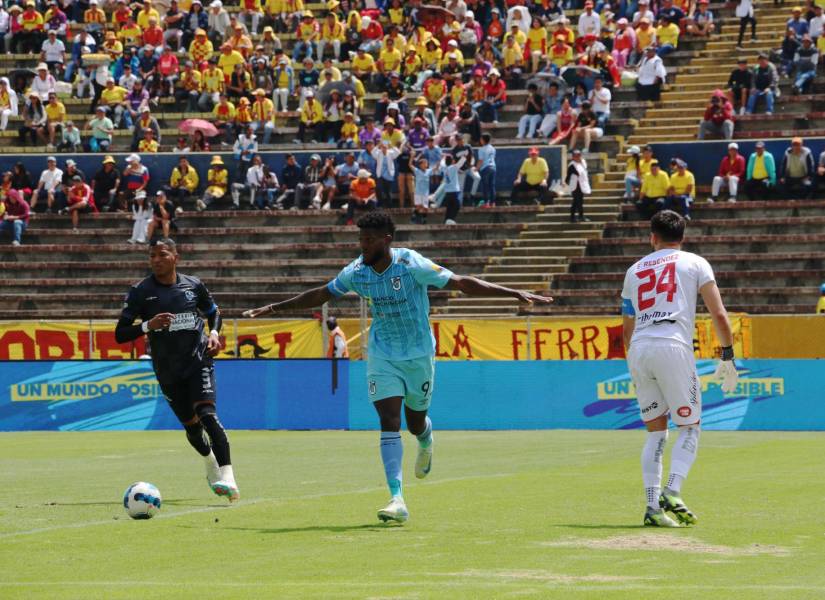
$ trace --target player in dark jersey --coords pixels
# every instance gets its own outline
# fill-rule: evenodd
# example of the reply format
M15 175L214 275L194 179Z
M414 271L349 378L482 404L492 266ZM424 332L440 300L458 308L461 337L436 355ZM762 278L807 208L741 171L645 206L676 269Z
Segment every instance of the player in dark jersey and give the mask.
M222 323L218 308L204 284L195 277L177 273L178 255L175 242L167 237L152 242L150 249L150 262L152 274L133 286L127 295L115 332L118 343L126 343L148 334L154 370L161 388L175 414L184 427L188 441L205 459L208 481L213 492L234 502L240 497L230 460L230 448L226 433L216 414L215 378L212 358L220 349L219 331ZM207 320L210 332L208 336L204 333L204 315Z

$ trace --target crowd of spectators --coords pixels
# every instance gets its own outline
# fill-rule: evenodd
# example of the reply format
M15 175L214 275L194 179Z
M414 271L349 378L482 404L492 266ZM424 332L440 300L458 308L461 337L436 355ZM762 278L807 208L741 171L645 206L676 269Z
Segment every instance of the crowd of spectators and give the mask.
M800 137L794 137L780 157L776 157L767 149L764 141L756 141L753 153L746 157L739 153L739 144L730 142L711 183L711 189L706 201L712 203L725 199L729 202L737 202L742 190L749 200L792 199L810 199L820 185L825 184L825 150L815 157L813 152ZM660 210L670 208L690 219L690 207L696 198L696 182L685 161L680 158L671 158L669 169L665 170L655 157L652 146L647 146L642 150L635 146L629 149L630 155L626 167L624 201L635 203L640 217L647 219Z
M241 0L239 11L227 11L221 0L167 0L158 3L99 0L66 3L53 0L29 0L0 11L0 37L7 52L40 53L33 80L0 82L0 129L5 129L11 116L22 117L18 142L46 146L47 151L110 151L117 130L130 130L130 151L155 152L164 144L155 114L163 98L171 97L189 112L212 113L218 134L179 142L176 147L208 152L214 145L231 145L248 130L265 145L284 133L289 119L297 112L299 126L293 140L332 143L344 148L363 148L366 137L390 123L398 133L390 133L397 148L415 128L417 148L424 147L424 131L443 146L454 132L466 134L478 146L483 122L498 123L509 91L533 84L518 138L541 136L554 142L586 146L603 131L610 114L611 90L621 85L636 85L640 98L658 100L667 73L660 58L676 50L683 31L702 37L714 32L714 18L705 0L618 3L585 1L575 26L564 14L574 3L478 0L447 0L444 8L420 2L328 0L321 15L306 9L302 0ZM91 99L85 123L72 123L62 99L69 95ZM563 99L567 97L578 122L557 135L557 123L564 122ZM364 97L369 91L380 95L374 110L366 111ZM287 50L285 33L294 44Z

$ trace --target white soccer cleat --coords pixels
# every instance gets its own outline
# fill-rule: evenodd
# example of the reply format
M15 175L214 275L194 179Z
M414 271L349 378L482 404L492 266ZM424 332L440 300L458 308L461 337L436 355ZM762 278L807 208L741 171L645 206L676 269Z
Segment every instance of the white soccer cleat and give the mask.
M232 465L227 465L218 469L218 478L215 482L210 484L211 489L216 495L226 497L231 502L236 502L240 497L239 489L235 481Z
M400 496L394 496L386 507L378 511L377 516L383 522L394 521L400 523L407 521L409 517L409 513L402 497Z
M216 495L226 497L230 503L235 502L240 499L240 494L237 485L234 481L218 481L210 485L212 490Z
M424 479L430 473L432 465L433 445L432 441L426 448L419 446L415 466L415 476L419 479Z

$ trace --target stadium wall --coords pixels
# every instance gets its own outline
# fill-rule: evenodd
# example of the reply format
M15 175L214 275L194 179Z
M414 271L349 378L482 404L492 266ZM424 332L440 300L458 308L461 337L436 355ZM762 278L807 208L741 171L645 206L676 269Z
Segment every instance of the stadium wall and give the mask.
M485 361L443 362L438 365L431 413L438 429L638 429L642 426L625 360L607 361ZM179 427L161 394L148 361L0 361L0 431L41 430L138 430L175 429ZM337 429L372 430L377 426L366 379L366 364L361 361L293 360L240 360L221 361L216 365L219 412L227 427L235 429ZM718 430L825 430L825 407L821 393L822 362L814 360L737 360L741 379L734 393L723 395L712 375L716 361L699 359L698 366L703 392L703 428Z
M519 148L498 148L496 158L497 169L496 174L497 187L501 190L509 190L523 161L527 156L527 147ZM154 192L167 182L181 155L173 153L140 154L142 162L149 170L150 176L149 192ZM40 174L46 167L46 154L0 155L0 173L10 170L15 163L21 162L32 175L35 183ZM238 162L232 153L222 152L213 153L190 153L186 155L199 174L202 190L212 156L217 155L222 157L231 174L236 172ZM57 156L59 168L65 168L65 160L71 158L78 162L78 167L86 176L89 181L101 166L104 154L84 154L75 155L62 154ZM557 146L552 147L539 145L541 156L546 160L551 171L551 179L559 179L565 168L565 150ZM287 152L261 152L264 163L270 166L279 177L285 163ZM307 165L312 152L296 151L294 154L298 163L303 167ZM342 162L347 151L319 151L320 157L336 156L336 162ZM126 157L131 153L110 153L116 159L119 170L126 167Z
M713 141L699 141L652 144L654 155L659 161L667 163L673 158L681 158L687 162L689 170L694 174L697 185L710 185L714 176L717 174L721 160L727 153L728 140L717 140ZM791 138L778 139L774 138L764 140L767 151L773 154L778 171L783 154L791 145ZM815 163L821 152L825 151L825 138L803 138L804 145L811 149ZM735 140L739 147L739 153L747 159L755 150L757 139L749 140ZM799 134L804 135L804 130L800 130Z

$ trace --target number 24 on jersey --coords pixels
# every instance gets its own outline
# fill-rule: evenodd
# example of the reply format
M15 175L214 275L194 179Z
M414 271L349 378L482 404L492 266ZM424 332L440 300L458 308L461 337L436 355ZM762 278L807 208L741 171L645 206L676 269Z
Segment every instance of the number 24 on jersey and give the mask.
M647 280L639 284L637 300L639 310L645 310L654 306L656 302L656 297L662 294L667 294L666 299L667 302L672 302L677 291L676 274L676 265L673 261L665 265L657 282L655 269L647 269L636 272L636 276L641 280Z

